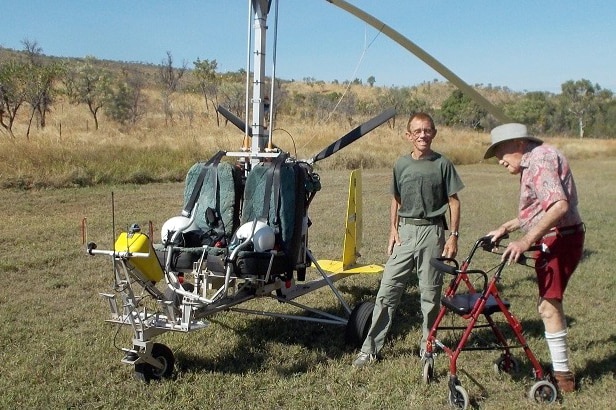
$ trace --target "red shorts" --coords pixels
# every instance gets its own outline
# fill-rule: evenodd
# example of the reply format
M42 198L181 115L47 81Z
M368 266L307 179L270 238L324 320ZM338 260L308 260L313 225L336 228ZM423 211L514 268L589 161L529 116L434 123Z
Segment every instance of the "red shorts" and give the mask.
M579 231L563 236L559 234L542 238L540 242L546 244L549 249L549 253L538 253L535 265L539 290L539 296L546 299L554 299L562 301L564 293L570 278L582 258L585 233L582 226Z

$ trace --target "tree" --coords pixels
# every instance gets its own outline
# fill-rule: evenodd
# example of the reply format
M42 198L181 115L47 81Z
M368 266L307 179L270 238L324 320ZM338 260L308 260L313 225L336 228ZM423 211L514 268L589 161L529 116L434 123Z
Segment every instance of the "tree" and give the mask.
M616 137L616 100L612 91L608 90L600 90L595 96L596 104L597 108L595 113L592 118L592 136L599 138L612 138Z
M244 118L245 94L245 89L243 84L235 82L223 82L220 88L220 92L222 99L222 105L224 106L240 118Z
M166 59L163 59L159 68L159 81L162 87L161 93L163 104L163 109L165 116L165 124L168 125L173 122L173 112L171 100L172 95L176 92L179 86L181 79L186 71L187 65L185 61L180 68L175 68L173 65L173 58L171 52L167 51Z
M55 91L53 87L54 82L58 77L61 69L58 65L53 63L46 66L29 65L26 80L26 100L30 106L31 110L27 128L26 137L29 137L31 126L35 116L38 118L37 125L44 129L46 123L46 115L50 110L54 97Z
M476 129L483 129L482 122L487 117L487 111L481 107L460 90L456 89L450 95L443 103L441 109L441 115L444 120L446 125L453 126L460 125Z
M520 99L517 99L505 106L504 111L513 121L520 122L532 127L539 132L547 132L551 124L551 118L555 108L553 103L550 99L548 93L542 92L529 92Z
M371 88L372 87L373 87L376 81L374 76L371 76L367 78L367 82Z
M74 104L86 104L93 118L96 131L99 128L98 115L100 109L104 107L106 102L108 102L112 91L111 85L112 77L109 71L97 66L97 59L93 57L87 56L84 63L72 69L68 69L64 78L65 92L68 97L70 102Z
M562 102L570 114L573 115L577 123L580 138L584 138L586 122L587 122L594 108L594 99L596 87L595 88L589 80L584 79L576 81L570 80L562 84L561 87L562 92L561 94Z
M27 64L20 62L10 61L0 65L0 126L13 138L15 137L12 129L18 112L20 108L26 100L27 80Z
M333 114L333 110L337 110L346 120L351 128L354 126L354 118L357 112L358 103L358 99L356 94L350 91L341 98L338 96L334 97L335 104L333 109L329 115Z
M39 127L44 128L46 124L46 115L50 110L53 100L55 91L53 87L54 82L59 76L61 72L60 66L55 63L46 63L42 57L42 48L38 46L37 42L26 39L22 41L27 58L26 97L26 101L31 108L26 135L29 138L32 122L35 116L37 116Z
M209 112L208 102L216 115L217 126L220 126L220 117L217 109L218 103L218 89L220 82L220 78L216 75L217 63L216 59L211 61L198 59L193 63L195 67L193 74L197 81L197 86L205 100L206 112Z
M142 73L136 70L132 70L125 68L122 72L122 76L118 79L109 96L106 105L105 113L112 119L123 125L129 124L134 125L145 112L145 108L146 98L143 92L145 85Z
M46 68L42 58L42 49L36 41L32 41L26 39L22 41L24 47L24 51L28 57L29 71L27 90L27 101L31 107L31 113L26 136L29 137L30 128L34 115L38 114L38 122L42 129L46 124L46 115L52 102L51 94L53 90L52 86L55 78L55 70Z
M392 87L386 89L384 92L379 94L377 98L377 103L380 109L383 110L390 108L394 108L396 112L408 114L421 111L425 111L428 107L427 102L413 95L411 89L407 87ZM395 117L388 123L391 128L395 127Z

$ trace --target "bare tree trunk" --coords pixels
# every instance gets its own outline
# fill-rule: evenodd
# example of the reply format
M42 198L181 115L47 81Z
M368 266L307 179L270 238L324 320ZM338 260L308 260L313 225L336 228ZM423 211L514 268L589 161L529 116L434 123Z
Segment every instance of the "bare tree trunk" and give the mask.
M583 139L584 137L584 123L583 118L580 117L579 120L579 135L580 139Z
M26 139L29 140L29 134L31 129L31 125L35 114L36 112L35 108L33 107L31 111L31 114L28 123L26 135Z

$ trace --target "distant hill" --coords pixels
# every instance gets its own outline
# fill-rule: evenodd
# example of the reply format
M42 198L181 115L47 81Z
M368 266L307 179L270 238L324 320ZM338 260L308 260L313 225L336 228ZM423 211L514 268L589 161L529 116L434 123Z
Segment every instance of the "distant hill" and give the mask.
M432 107L440 107L443 101L449 97L456 87L448 82L435 80L406 87L413 90L420 99L424 100ZM310 83L302 81L278 79L288 91L294 93L305 94L317 91L325 94L333 92L342 94L349 88L349 84L337 83L332 83L316 80ZM114 72L119 72L126 69L138 70L144 74L149 86L155 86L154 80L158 73L159 65L149 63L106 60L97 59L97 63L101 66ZM478 84L473 86L491 102L497 105L510 101L522 95L510 90L506 87L495 87ZM352 84L351 89L361 99L369 99L379 92L390 87L370 86L366 84ZM0 47L0 63L12 59L27 59L26 52ZM59 57L42 54L42 57L51 61L64 61L70 63L84 62L85 58L69 57ZM185 82L191 82L192 64L188 64ZM219 73L224 76L236 77L238 73Z

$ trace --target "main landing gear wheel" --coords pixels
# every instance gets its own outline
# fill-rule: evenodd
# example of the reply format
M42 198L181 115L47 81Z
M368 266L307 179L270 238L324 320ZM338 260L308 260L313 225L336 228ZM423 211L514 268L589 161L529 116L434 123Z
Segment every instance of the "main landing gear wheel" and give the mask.
M423 370L422 372L423 380L425 384L429 384L434 378L434 360L432 357L428 357L424 359L422 359L423 365Z
M373 310L375 305L374 302L368 301L363 301L356 306L351 313L346 328L346 338L347 344L357 348L360 348L369 330L371 323Z
M465 410L468 409L470 402L469 396L466 390L460 385L455 385L455 392L449 391L448 399L449 403L453 408Z
M495 362L493 368L494 372L498 375L502 373L506 373L514 375L519 373L520 367L518 360L511 356L509 358L509 363L507 363L507 359L505 355L501 355L499 359Z
M536 403L541 403L550 404L555 402L557 398L558 393L556 387L550 382L546 380L542 380L537 382L533 385L529 391L528 396L530 400Z
M141 363L135 364L135 372L134 374L136 379L146 383L150 382L152 380L159 380L165 378L170 378L173 372L175 361L172 351L166 345L154 342L151 353L152 357L162 364L161 368L156 367L149 363Z

